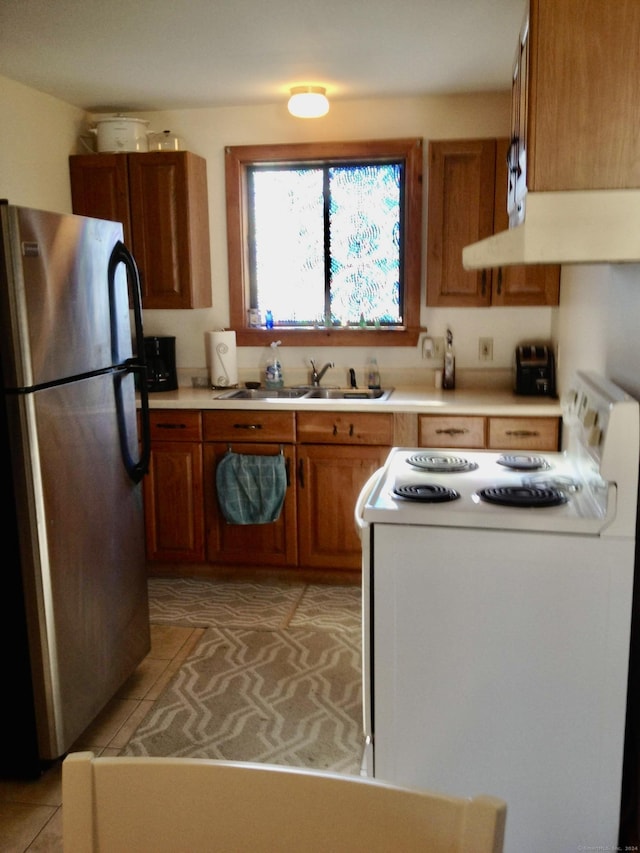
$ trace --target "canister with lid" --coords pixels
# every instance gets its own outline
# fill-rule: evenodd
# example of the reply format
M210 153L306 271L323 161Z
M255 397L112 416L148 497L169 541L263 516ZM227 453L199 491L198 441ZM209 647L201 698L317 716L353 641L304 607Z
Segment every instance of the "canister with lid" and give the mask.
M184 143L182 138L178 136L170 130L165 130L157 133L153 133L149 135L149 150L154 151L178 151L184 149Z

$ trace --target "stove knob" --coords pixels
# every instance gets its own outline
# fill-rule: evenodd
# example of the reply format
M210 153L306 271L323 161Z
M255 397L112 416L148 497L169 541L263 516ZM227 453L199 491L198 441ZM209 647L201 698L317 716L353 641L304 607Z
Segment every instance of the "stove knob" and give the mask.
M593 426L589 434L588 438L588 442L589 446L594 447L600 446L602 439L602 431L598 426Z
M598 414L596 410L592 409L587 409L582 418L582 422L585 428L589 429L593 427L597 424Z

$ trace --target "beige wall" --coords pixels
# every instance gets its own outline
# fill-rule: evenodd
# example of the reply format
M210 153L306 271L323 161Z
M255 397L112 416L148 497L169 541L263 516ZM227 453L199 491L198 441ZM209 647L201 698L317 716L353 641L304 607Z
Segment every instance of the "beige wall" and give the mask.
M67 162L68 155L74 150L78 133L84 122L84 112L59 100L0 76L0 196L13 204L70 213L71 204Z
M562 388L566 388L571 374L576 369L594 370L614 380L640 400L640 264L620 264L564 267L557 331L559 343L559 375Z

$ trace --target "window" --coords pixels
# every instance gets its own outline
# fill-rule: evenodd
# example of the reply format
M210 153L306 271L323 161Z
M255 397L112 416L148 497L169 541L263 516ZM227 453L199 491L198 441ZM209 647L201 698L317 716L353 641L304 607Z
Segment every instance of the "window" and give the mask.
M279 339L291 345L415 345L419 331L421 242L422 230L422 140L416 139L360 142L231 147L226 149L227 215L231 324L241 345L262 345L273 338L274 331L249 326L249 308L259 308L264 323L266 309L272 310Z

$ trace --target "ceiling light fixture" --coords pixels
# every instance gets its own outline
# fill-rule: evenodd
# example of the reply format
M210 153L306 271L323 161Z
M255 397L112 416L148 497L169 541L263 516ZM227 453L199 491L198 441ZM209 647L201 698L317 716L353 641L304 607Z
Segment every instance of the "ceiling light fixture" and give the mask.
M326 96L326 88L318 86L304 85L291 88L288 104L288 110L293 116L303 118L314 118L326 115L329 109L329 102Z

